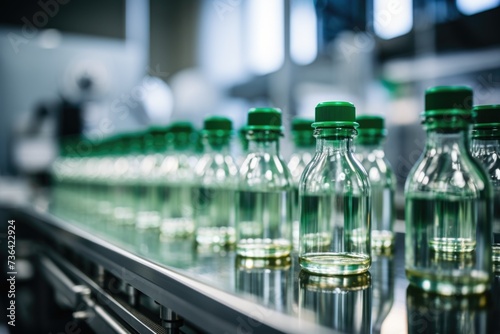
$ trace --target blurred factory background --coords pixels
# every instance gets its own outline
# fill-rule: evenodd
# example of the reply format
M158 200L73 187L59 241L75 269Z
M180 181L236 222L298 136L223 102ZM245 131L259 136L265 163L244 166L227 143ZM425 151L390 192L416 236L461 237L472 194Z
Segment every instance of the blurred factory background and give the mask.
M359 114L374 114L386 116L388 129L387 154L397 175L400 191L408 171L419 157L424 141L424 133L420 125L420 113L423 108L423 92L429 86L443 84L464 84L473 87L475 94L474 104L500 103L500 0L205 0L162 1L130 0L9 0L3 2L0 12L0 177L45 175L57 153L58 138L68 134L82 133L90 138L97 138L128 130L144 129L152 124L166 124L173 120L192 120L198 127L206 114L222 114L232 118L237 127L243 125L248 108L254 106L274 106L284 110L287 126L294 115L313 116L316 103L327 100L349 100L356 105ZM284 153L289 155L290 147L284 140Z

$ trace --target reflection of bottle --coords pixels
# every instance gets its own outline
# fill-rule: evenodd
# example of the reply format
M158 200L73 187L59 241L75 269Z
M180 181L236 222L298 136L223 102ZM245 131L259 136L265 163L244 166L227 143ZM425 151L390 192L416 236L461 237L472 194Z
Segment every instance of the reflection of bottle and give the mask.
M386 133L384 125L384 118L377 116L371 116L366 115L357 117L356 121L359 123L358 134L355 143L355 147L356 155L368 174L371 186L372 210L371 216L372 220L371 244L373 248L388 248L393 246L394 240L394 232L393 228L395 217L395 212L394 197L396 186L396 179L389 162L385 157L385 154L382 146L385 138Z
M268 108L254 108L248 112L247 135L249 142L249 152L240 169L237 197L237 218L236 223L237 245L237 254L248 257L280 257L289 255L291 249L293 196L291 175L286 165L281 158L279 152L279 140L282 135L282 115L280 109Z
M281 311L286 311L291 308L292 298L289 294L292 290L289 286L293 281L292 273L290 269L291 263L290 257L274 258L251 258L238 256L236 259L236 287L237 291L245 292L258 297L259 303L271 309Z
M367 174L352 152L352 139L356 135L355 108L350 102L323 102L316 106L315 123L316 153L302 175L299 187L300 205L299 262L302 268L312 273L337 275L362 273L368 270L371 261L370 230L370 221L371 203L370 186Z
M500 105L486 105L474 107L474 110L476 114L474 127L472 133L473 140L471 150L472 155L480 161L486 169L494 190L494 205L492 230L493 234L493 243L492 247L493 263L496 271L500 272Z
M310 274L303 270L299 276L299 318L317 323L345 333L371 333L371 275L367 272L359 275L339 276L322 276Z
M409 286L407 290L408 333L430 333L488 333L487 328L488 324L487 321L488 311L487 309L488 299L486 295L459 296L444 296L426 292L411 286Z
M386 253L372 254L372 264L370 269L372 280L372 328L374 333L380 333L384 321L392 307L394 299L394 259L388 248Z
M426 147L421 157L408 176L405 189L406 203L406 224L405 257L406 274L411 284L426 290L446 295L482 293L488 289L491 273L491 186L484 170L469 152L469 133L468 129L472 114L471 106L472 92L468 87L445 87L428 88L425 97L424 125L427 131Z

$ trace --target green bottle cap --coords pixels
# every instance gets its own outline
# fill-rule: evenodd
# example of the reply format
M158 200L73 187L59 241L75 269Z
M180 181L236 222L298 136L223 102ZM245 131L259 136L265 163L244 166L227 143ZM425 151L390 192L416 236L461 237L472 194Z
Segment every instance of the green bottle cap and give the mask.
M466 115L470 114L472 109L473 93L471 88L464 86L436 86L426 90L425 95L425 116L452 115Z
M386 135L385 126L385 122L384 118L380 116L370 115L361 115L356 118L357 123L359 124L358 131L358 136L364 136L368 137L371 136L378 137L382 137Z
M473 107L475 114L474 128L485 127L496 127L500 126L500 104L495 105L483 105Z
M354 128L358 126L355 116L355 107L352 103L348 102L340 101L331 101L329 102L322 102L317 105L315 109L315 123L312 124L313 127L349 127Z
M292 120L292 128L291 126L292 131L308 131L312 132L312 123L315 121L310 119L297 117Z
M282 114L280 109L276 108L251 108L248 113L247 125L246 129L251 131L255 130L274 131L282 132Z
M222 131L231 132L232 130L232 122L229 118L220 116L211 116L204 119L204 130L207 131Z
M174 122L170 125L169 130L170 133L175 133L173 134L182 133L187 133L192 134L195 130L191 122L185 121L177 121L179 122Z

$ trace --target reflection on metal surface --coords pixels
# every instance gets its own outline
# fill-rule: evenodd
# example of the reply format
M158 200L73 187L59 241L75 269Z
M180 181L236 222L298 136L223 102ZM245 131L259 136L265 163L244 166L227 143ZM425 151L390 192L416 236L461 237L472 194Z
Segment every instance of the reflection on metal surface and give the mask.
M373 333L380 333L384 321L392 308L394 300L394 258L391 253L391 249L386 249L384 253L372 254L372 264L370 270L372 274L372 325Z
M325 276L313 275L301 270L299 278L299 317L302 319L312 321L339 331L350 333L371 333L371 311L372 307L371 296L371 277L370 273L348 276Z
M408 333L489 333L487 320L488 316L488 308L489 300L488 296L484 294L468 296L445 296L433 294L426 292L411 286L409 286L407 290Z
M290 288L293 282L293 278L291 270L291 257L279 258L247 258L238 256L236 259L236 290L242 292L248 293L258 297L261 304L272 309L285 312L290 309L293 299Z

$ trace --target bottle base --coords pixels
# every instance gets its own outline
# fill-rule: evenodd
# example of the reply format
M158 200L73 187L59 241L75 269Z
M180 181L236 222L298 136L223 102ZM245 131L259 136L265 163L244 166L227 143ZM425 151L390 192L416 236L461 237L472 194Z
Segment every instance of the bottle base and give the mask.
M456 295L466 295L479 294L483 293L489 289L489 275L487 272L483 272L476 270L471 270L466 272L457 270L456 272L449 272L445 274L434 271L427 270L423 271L418 271L410 269L406 269L406 276L409 280L410 284L423 290L447 296Z
M367 272L371 264L371 259L369 255L357 253L310 253L299 257L299 263L302 268L310 273L328 275L352 275Z
M244 257L261 258L273 258L284 257L289 255L292 247L290 241L283 239L243 239L238 242L236 250L237 255Z

